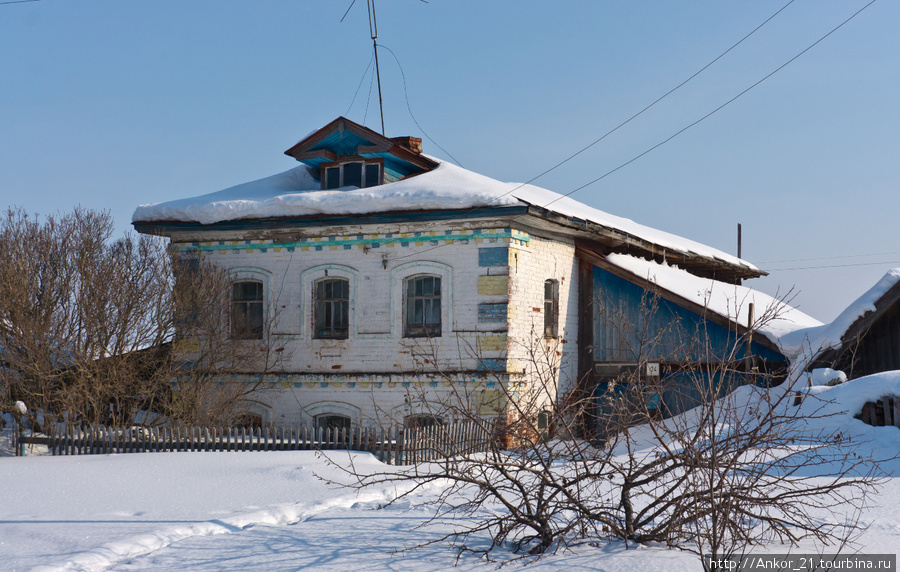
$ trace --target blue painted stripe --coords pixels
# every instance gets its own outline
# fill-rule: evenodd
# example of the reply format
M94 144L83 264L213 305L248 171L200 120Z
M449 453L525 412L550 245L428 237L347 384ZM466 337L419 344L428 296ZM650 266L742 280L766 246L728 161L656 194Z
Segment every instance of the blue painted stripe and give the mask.
M479 266L482 267L508 266L509 256L507 247L490 247L488 248L479 248Z
M507 321L508 311L508 304L478 304L478 322L483 323L503 323Z
M506 359L483 359L478 362L477 371L483 371L502 372L506 371Z

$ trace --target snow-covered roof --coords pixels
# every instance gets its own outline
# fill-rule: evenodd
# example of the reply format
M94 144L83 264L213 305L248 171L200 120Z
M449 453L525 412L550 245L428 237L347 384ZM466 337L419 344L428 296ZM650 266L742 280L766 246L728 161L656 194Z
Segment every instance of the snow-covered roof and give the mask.
M607 262L641 279L649 281L661 288L729 320L747 326L750 303L754 305L755 329L783 349L782 338L794 332L822 326L821 322L777 298L741 285L735 285L693 275L677 267L646 260L628 255L613 254L606 257Z
M535 206L563 216L607 227L654 244L669 251L716 260L756 271L756 266L724 252L697 242L639 224L629 219L612 215L538 186L502 182L442 161L434 170L395 182L368 188L352 188L322 191L319 181L307 166L302 165L279 174L205 195L154 204L140 205L133 214L132 222L195 222L206 224L243 219L366 214L403 211L421 211L511 206Z
M793 348L798 355L803 354L810 361L825 350L840 346L842 337L857 321L868 313L876 310L876 302L884 297L886 293L900 281L900 268L895 268L890 270L871 288L852 303L831 323L792 332L782 338L782 343Z

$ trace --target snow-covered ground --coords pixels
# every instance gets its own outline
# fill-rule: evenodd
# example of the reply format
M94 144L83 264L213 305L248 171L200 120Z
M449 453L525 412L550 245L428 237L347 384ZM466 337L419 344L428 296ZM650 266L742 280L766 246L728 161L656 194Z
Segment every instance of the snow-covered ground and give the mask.
M416 526L431 514L419 503L437 494L436 488L422 490L394 505L383 506L399 492L387 486L359 493L329 484L317 477L347 482L348 477L312 452L160 453L98 456L0 458L0 570L386 570L445 570L457 563L455 549L442 543L399 554L395 551L437 538L448 525L422 529ZM866 400L889 394L900 395L900 372L891 372L830 387L812 387L813 394L830 400L820 427L843 432L860 455L895 456L900 430L893 427L870 427L852 417ZM626 546L621 542L601 542L550 555L527 567L539 570L663 571L700 569L698 558L690 553L656 547ZM900 463L893 461L881 465L891 475L862 516L861 523L869 527L857 541L859 552L900 553ZM465 554L458 559L458 570L493 570L497 565ZM382 466L368 454L352 454L358 469L379 471ZM828 548L804 544L794 552L831 552ZM788 552L785 546L768 546L765 553ZM333 454L338 463L348 463L348 453ZM520 561L509 566L517 570L526 564Z

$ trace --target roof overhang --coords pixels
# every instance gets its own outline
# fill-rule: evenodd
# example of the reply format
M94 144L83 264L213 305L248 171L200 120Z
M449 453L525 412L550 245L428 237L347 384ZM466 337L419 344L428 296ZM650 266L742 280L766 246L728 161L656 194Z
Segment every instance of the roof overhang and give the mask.
M702 316L719 325L736 332L740 336L744 336L751 332L747 326L737 321L730 319L678 294L664 288L654 282L631 273L607 261L604 256L580 244L576 246L576 256L614 275L657 295L661 298L685 308L698 315ZM772 340L762 332L757 336L753 336L753 342L761 345L780 354L784 351Z

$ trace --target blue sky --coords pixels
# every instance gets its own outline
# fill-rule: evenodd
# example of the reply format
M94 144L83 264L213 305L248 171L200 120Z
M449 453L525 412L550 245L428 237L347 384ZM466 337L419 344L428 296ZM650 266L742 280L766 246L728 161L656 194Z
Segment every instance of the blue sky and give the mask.
M0 188L4 204L44 213L80 206L110 210L124 233L136 205L206 193L283 171L297 164L282 151L340 114L380 130L376 93L366 72L372 55L364 0L357 0L342 24L340 20L351 1L227 0L42 0L0 6ZM829 320L900 261L896 219L900 210L900 112L896 101L900 85L900 2L879 0L804 55L708 119L573 197L594 207L735 253L737 223L743 223L743 256L772 274L746 284L773 294L796 290L795 305L821 320ZM410 114L398 63L386 48L380 54L387 134L424 136L425 152L447 159L447 152L466 168L506 181L527 181L587 145L696 72L781 8L788 0L720 1L575 2L382 0L378 4L379 43L393 51L405 72ZM789 60L869 2L865 0L795 0L769 23L694 80L585 153L534 183L565 194L630 160L721 105Z

